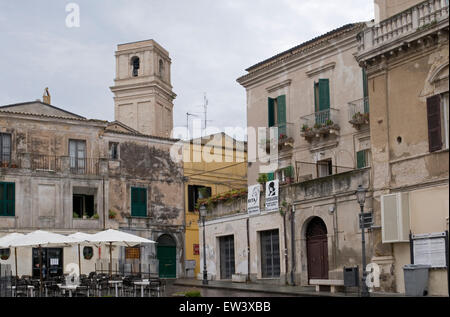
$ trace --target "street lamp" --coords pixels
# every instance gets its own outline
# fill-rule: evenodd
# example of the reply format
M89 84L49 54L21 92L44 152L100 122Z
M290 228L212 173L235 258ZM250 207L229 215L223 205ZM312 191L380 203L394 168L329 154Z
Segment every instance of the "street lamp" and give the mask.
M203 269L203 279L202 283L203 285L207 285L208 283L207 275L206 258L206 251L205 232L205 221L207 210L205 206L203 205L201 206L200 207L200 216L202 221L203 229L203 260L204 264Z
M365 235L364 212L364 207L366 195L367 190L360 185L359 185L357 191L356 189L356 194L357 200L360 206L360 221L362 240L362 268L363 272L362 277L362 289L361 296L364 297L369 297L370 294L369 294L366 283L366 263L365 240Z

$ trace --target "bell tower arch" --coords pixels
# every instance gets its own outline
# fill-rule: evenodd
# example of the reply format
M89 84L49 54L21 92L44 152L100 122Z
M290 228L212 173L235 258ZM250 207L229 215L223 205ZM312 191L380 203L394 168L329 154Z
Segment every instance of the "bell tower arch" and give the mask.
M115 53L116 65L116 73L113 86L110 88L114 95L115 119L143 134L169 138L173 127L173 101L177 96L172 90L170 69L171 65L171 60L168 52L154 40L146 40L133 43L119 44Z

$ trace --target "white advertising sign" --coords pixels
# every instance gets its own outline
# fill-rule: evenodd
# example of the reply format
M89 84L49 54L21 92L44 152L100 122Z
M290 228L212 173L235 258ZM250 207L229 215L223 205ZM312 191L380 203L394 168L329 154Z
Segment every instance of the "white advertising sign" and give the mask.
M266 211L272 211L277 210L278 212L279 206L278 202L279 196L279 180L274 180L266 182L266 194L265 207Z
M248 213L259 213L260 211L260 184L255 184L257 185L252 185L248 187L248 202L247 207Z

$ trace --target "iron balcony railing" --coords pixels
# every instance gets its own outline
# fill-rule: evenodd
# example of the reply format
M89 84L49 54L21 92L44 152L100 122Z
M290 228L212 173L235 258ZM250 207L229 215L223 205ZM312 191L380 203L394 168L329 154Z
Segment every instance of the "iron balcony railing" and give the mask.
M99 159L93 158L85 158L69 157L70 167L70 172L74 174L96 175L98 175L99 171Z
M339 110L337 109L331 108L325 110L319 111L309 115L302 117L303 123L303 125L310 128L313 127L330 126L335 125L339 125Z
M58 172L67 172L72 174L89 175L99 175L100 171L100 158L82 158L67 156L48 155L32 153L17 153L17 160L12 161L15 163L8 163L9 165L4 167L16 167L25 169L29 169L37 171Z
M349 110L348 112L349 118L348 118L350 123L355 124L360 124L362 123L357 123L361 120L365 121L364 120L368 119L369 109L369 101L368 97L366 97L348 103Z
M30 161L31 169L35 170L52 171L61 171L61 158L57 156L47 155L35 154L31 154L30 157Z

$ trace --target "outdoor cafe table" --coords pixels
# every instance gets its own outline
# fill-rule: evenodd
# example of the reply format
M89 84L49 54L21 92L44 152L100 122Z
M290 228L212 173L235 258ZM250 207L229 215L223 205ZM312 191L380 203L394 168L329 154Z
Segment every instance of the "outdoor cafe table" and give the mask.
M123 281L121 280L111 280L107 282L110 284L114 284L115 290L115 297L118 297L118 284L123 283Z
M60 289L67 290L69 291L69 297L72 297L72 291L76 290L78 286L79 285L67 285L57 284Z
M30 297L34 297L34 286L32 285L27 285L27 297L28 295L28 289L30 292ZM16 286L14 285L10 287L12 288L10 289L12 289L15 294L16 290Z
M146 286L150 284L150 281L148 280L141 280L143 281L138 281L132 282L136 285L134 286L139 285L141 286L141 297L144 297L144 286ZM136 295L136 288L135 290L135 297Z

